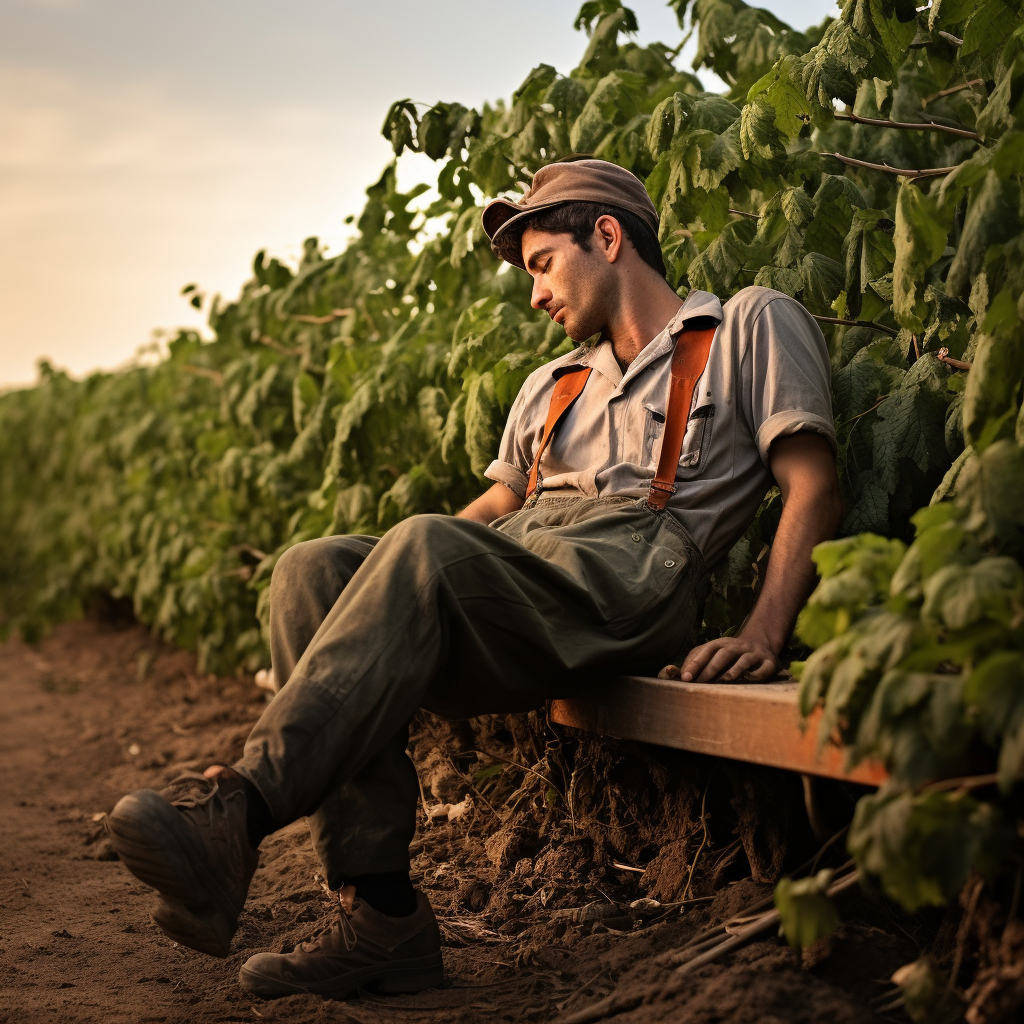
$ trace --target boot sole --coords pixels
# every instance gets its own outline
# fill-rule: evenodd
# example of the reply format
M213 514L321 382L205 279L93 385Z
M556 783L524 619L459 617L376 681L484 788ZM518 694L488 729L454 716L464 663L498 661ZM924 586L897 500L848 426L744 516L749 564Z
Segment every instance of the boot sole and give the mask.
M159 907L153 921L170 937L182 944L224 958L237 925L237 915L210 871L204 846L174 806L153 790L140 790L123 797L107 817L107 828L111 843L127 869L137 878L166 898L167 908ZM189 930L188 920L193 921L194 933ZM165 930L163 921L176 932ZM211 939L214 934L221 937L215 942Z
M179 901L162 896L151 918L163 934L179 944L208 955L223 959L229 955L231 939L236 928L212 907L189 907Z
M345 998L363 987L382 994L416 993L425 989L443 987L444 977L441 952L426 956L388 964L367 966L336 977L308 983L290 982L242 967L239 974L239 982L243 990L263 998L275 998L302 993L316 994L328 998Z

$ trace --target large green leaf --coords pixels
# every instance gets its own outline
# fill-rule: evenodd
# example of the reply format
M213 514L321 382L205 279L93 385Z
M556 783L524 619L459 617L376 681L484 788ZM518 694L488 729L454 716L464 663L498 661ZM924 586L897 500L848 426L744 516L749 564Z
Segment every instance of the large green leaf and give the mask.
M913 182L905 182L900 188L897 196L894 241L896 253L893 268L893 311L898 322L913 332L923 332L922 316L924 311L918 300L923 295L927 274L944 250L949 227L941 214L937 203Z

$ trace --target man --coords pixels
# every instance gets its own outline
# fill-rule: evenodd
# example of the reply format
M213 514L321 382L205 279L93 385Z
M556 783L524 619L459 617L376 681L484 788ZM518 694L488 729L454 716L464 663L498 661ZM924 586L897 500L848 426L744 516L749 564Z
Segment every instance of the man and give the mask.
M640 180L613 164L586 158L543 167L520 202L495 201L482 214L495 253L532 275L532 301L579 343L600 339L540 368L527 380L511 411L498 458L486 471L493 485L457 516L412 516L381 537L329 537L296 546L281 556L271 585L271 649L275 677L284 684L249 736L241 762L176 780L163 794L141 790L122 799L107 820L113 844L129 870L161 893L154 919L166 934L191 948L226 956L265 835L305 815L330 888L340 891L341 914L329 932L287 954L258 953L240 970L243 988L268 997L304 991L342 997L365 984L396 993L437 985L443 980L438 929L429 905L409 880L408 846L414 832L418 783L406 750L408 722L420 706L453 717L522 710L582 691L621 672L652 672L685 651L703 601L707 569L748 526L774 477L785 502L761 597L740 633L691 650L680 667L684 680L769 678L814 579L811 549L836 531L839 513L827 352L816 324L796 301L766 289L746 289L723 306L715 296L694 290L683 304L667 283L657 239L658 217Z

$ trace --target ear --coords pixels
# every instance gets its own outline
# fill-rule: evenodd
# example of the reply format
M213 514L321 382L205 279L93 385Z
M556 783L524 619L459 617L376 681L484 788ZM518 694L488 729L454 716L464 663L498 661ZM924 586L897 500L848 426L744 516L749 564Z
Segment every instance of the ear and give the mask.
M624 238L623 230L618 220L610 215L602 215L596 220L594 228L594 243L601 254L611 263L616 262L621 255Z

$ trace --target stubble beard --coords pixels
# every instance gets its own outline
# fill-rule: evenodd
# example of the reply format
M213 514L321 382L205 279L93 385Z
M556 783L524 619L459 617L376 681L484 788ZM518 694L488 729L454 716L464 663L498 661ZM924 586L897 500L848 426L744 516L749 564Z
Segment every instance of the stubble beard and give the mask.
M604 318L597 309L586 309L578 313L567 314L562 325L567 336L578 345L583 343L601 333L604 327Z

